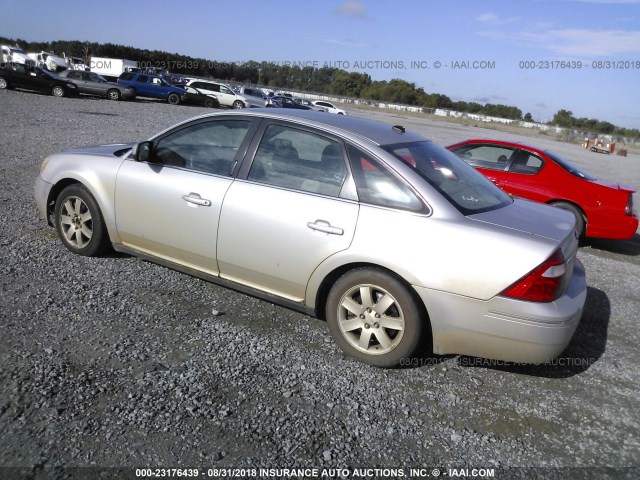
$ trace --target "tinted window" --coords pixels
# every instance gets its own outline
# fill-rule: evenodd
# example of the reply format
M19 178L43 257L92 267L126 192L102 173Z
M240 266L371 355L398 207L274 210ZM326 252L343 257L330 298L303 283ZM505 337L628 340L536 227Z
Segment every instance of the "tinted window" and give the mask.
M136 81L142 83L146 83L149 81L149 77L146 75L139 75L139 76Z
M70 72L66 75L70 79L81 79L82 77L82 72L76 71L68 71Z
M493 145L472 144L458 147L452 150L457 155L470 165L477 167L503 171L506 170L508 162L513 154L515 149Z
M533 154L522 150L517 150L512 156L509 168L509 172L514 173L531 174L535 174L542 168L543 162L540 158Z
M338 142L320 135L285 126L275 125L270 125L266 130L256 153L248 178L257 181L280 187L332 196L339 196L347 172L342 147Z
M484 176L461 160L451 152L428 141L383 146L383 148L411 167L423 178L445 197L462 213L466 215L496 209L510 204L512 200L503 192Z
M597 179L585 171L581 169L575 165L556 154L549 151L545 151L546 154L559 165L567 171L573 175L586 180L593 181L597 180Z
M362 202L381 206L405 209L416 211L422 210L423 204L405 184L371 156L354 146L348 145L347 149L359 199Z
M164 165L177 166L201 172L223 175L229 175L236 154L250 127L250 122L245 120L218 120L199 123L169 134L158 141L154 149L154 156L156 161Z

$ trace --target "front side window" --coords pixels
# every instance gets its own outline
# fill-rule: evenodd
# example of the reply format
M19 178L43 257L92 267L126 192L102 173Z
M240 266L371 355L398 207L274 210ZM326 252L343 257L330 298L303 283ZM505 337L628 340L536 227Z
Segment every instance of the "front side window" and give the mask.
M382 147L387 151L412 168L464 215L468 215L496 209L507 205L512 202L509 196L497 187L484 176L461 160L453 153L428 141L413 142L389 145Z
M232 120L228 119L198 123L169 134L158 141L153 150L154 161L163 165L180 167L200 172L222 175L229 175L237 152L249 129L251 122L247 120Z
M423 210L423 204L404 183L370 155L353 145L348 145L347 149L359 199L362 202L380 206L418 211Z
M149 77L146 75L140 75L137 80L137 82L143 83L147 83L149 81Z
M281 125L269 125L266 130L258 148L247 179L279 187L337 197L340 193L347 173L342 146L337 141L311 132Z

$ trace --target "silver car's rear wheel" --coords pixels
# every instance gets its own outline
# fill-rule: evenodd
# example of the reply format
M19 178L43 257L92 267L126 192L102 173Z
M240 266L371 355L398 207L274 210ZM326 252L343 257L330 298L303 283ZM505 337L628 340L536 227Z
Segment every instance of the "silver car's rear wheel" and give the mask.
M107 94L107 98L111 100L118 101L119 101L121 97L120 92L118 89L110 89Z
M415 354L422 339L423 323L419 306L411 293L403 283L394 277L380 270L371 268L360 268L348 272L338 279L332 288L327 299L326 316L332 336L345 353L371 365L386 367L398 366L403 360L411 357Z
M109 244L109 240L99 208L92 195L82 185L72 185L67 187L61 192L56 201L54 213L56 230L64 245L71 251L80 255L89 256L97 255L105 251Z

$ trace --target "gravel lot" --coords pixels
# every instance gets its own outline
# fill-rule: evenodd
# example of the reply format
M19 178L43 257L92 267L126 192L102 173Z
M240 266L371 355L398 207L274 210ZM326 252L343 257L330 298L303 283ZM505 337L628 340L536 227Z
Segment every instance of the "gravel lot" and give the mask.
M445 476L471 476L473 468L494 468L494 478L537 476L541 478L638 478L640 474L640 371L638 364L640 293L640 235L627 242L594 242L581 247L579 255L587 270L589 289L584 317L571 345L556 363L540 366L501 365L464 356L425 357L413 368L380 371L344 357L330 338L325 322L119 253L96 259L71 255L38 217L31 188L43 157L67 147L143 139L179 121L206 112L198 108L151 102L112 102L92 98L62 99L24 92L0 91L0 205L0 474L0 478L80 478L135 477L134 468L200 468L199 475L240 473L206 469L238 468L314 469L324 478L421 476L412 467L428 477L436 467ZM354 114L372 117L393 124L400 123L443 144L470 137L514 138L554 149L600 177L640 187L640 158L599 155L540 135L534 138L410 117L353 110ZM289 471L258 472L255 476L289 478ZM295 478L315 476L312 470Z

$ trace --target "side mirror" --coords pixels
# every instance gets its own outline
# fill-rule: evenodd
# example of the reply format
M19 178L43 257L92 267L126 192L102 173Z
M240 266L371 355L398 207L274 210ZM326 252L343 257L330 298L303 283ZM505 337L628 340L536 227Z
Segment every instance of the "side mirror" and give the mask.
M149 162L151 157L152 145L152 141L145 141L139 143L135 148L135 152L134 157L137 161L144 162Z

